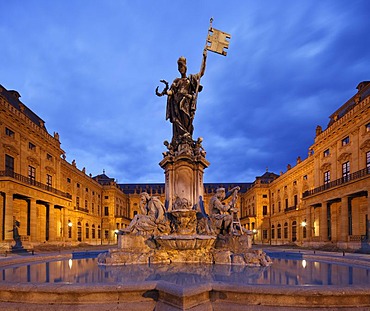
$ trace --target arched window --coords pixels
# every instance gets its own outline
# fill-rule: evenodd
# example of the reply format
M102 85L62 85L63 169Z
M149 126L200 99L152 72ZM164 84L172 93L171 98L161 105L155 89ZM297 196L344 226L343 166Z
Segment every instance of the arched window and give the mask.
M89 225L90 224L86 223L85 228L85 233L86 239L89 239Z
M82 229L81 222L78 222L77 225L77 239L80 243L82 240Z
M281 239L281 224L278 224L277 227L277 238L280 239Z
M292 242L295 242L297 239L297 223L298 222L294 221L292 223Z
M96 235L95 234L95 226L93 223L92 228L92 239L95 239Z
M286 221L284 224L284 239L288 239L288 224Z

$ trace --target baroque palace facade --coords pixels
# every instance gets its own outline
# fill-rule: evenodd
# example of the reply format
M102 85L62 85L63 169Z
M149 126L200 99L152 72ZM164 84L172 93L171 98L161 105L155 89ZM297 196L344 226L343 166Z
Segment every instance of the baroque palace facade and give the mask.
M126 227L139 211L139 195L143 190L165 201L164 184L119 184L104 173L97 176L87 175L85 168L79 169L74 161L68 162L61 147L58 133L49 134L42 119L20 101L20 95L17 91L9 90L0 85L0 248L9 249L13 243L14 224L19 223L17 229L26 248L45 243L68 245L83 243L94 244L116 244L115 230ZM277 175L267 171L251 183L204 183L204 205L208 213L208 202L219 186L229 189L237 185L241 187L239 202L241 224L246 228L255 232L254 243L275 245L292 243L317 246L330 243L343 248L359 248L368 244L370 207L370 82L361 82L355 95L330 116L330 122L325 130L318 126L314 143L309 149L309 156L302 161L299 157L295 166L288 165L286 172Z

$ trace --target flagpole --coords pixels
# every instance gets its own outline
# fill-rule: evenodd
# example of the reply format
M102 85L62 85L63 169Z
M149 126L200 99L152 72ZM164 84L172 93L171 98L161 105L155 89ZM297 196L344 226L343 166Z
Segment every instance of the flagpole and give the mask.
M205 71L206 60L207 56L207 51L208 37L209 33L212 29L212 25L213 19L211 16L210 21L210 25L207 34L207 36L203 52L203 57L202 62L200 68L200 73L204 70ZM199 91L200 81L202 75L200 74L199 74L197 78L197 82L195 94L193 99L196 103L198 95ZM204 72L203 73L204 75Z

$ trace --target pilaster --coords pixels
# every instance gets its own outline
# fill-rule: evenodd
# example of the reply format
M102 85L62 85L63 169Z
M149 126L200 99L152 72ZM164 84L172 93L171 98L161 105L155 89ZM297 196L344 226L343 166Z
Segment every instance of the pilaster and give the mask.
M14 224L13 211L13 193L9 192L5 193L5 212L4 231L5 241L12 241L13 239L13 232L12 232Z
M32 198L29 199L30 209L30 236L31 242L35 242L38 241L38 235L37 226L38 222L37 217L37 210L36 199Z
M328 240L328 236L327 231L328 231L327 220L327 202L324 202L320 208L320 217L319 226L320 224L319 230L322 241L326 241Z
M54 242L56 239L56 232L57 228L55 218L55 209L53 204L49 204L49 223L48 227L49 231L48 237L49 235L49 242Z
M345 196L341 198L341 204L339 220L340 226L341 228L339 237L339 241L342 242L346 242L348 241L349 229L349 216L348 212L349 208L349 196Z

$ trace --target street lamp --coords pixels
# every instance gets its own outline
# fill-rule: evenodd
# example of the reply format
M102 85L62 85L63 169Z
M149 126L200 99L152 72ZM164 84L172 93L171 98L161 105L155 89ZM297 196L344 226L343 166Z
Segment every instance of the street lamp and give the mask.
M252 244L255 244L255 236L257 233L257 229L252 229L253 235L252 240Z

